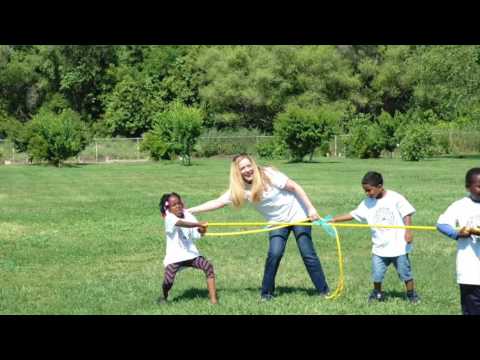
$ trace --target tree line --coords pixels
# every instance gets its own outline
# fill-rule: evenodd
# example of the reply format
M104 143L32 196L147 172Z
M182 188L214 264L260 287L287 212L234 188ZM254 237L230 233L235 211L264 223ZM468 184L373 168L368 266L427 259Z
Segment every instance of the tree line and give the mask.
M383 45L259 46L234 46L83 45L4 45L0 47L0 138L11 138L18 150L28 152L32 159L52 159L57 165L64 156L72 154L86 145L92 137L146 137L146 146L155 158L169 158L180 153L189 159L196 136L206 129L225 130L251 128L263 134L274 134L278 140L262 146L259 152L271 157L286 151L293 159L299 160L325 144L332 134L350 134L349 153L359 157L378 157L383 150L390 151L400 145L406 159L413 160L429 155L432 129L480 129L480 46ZM52 148L62 149L63 156L52 154Z

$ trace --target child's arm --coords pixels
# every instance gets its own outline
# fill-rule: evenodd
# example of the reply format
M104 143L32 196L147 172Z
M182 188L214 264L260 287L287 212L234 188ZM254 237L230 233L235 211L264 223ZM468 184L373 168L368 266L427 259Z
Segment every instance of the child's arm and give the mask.
M457 231L455 228L448 224L437 224L437 230L443 234L455 240L459 240L457 239L462 238L468 237L472 234L471 232L471 228L463 227L461 229Z
M204 234L206 232L208 225L208 223L206 222L192 222L180 219L175 223L175 226L183 227L188 228L198 228L198 231L202 234Z
M411 229L406 229L405 234L405 240L409 245L413 240L413 233ZM404 225L409 226L413 225L412 224L412 214L408 215L403 218L404 224Z
M460 238L464 238L468 237L472 234L471 229L464 226L457 231L456 226L459 223L458 214L461 210L459 208L461 204L459 202L455 202L449 206L445 212L438 218L436 227L438 231L452 239L457 240Z
M350 214L343 214L345 215L335 216L331 221L332 223L339 222L349 221L354 219L352 215Z

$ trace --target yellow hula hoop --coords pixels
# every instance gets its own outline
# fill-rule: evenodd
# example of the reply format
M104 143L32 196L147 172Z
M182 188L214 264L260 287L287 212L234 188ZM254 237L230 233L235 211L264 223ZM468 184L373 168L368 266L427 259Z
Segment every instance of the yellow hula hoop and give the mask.
M398 229L420 230L429 231L436 231L436 227L432 226L394 225L368 224L354 224L332 223L327 223L336 229L336 227L353 228L375 228ZM299 222L287 223L279 223L257 222L238 222L224 223L218 222L216 223L208 223L208 227L230 227L243 226L247 227L254 226L280 226L284 227L297 225L306 226L312 226L316 224L310 223ZM208 233L205 235L214 236L220 234L217 236L240 235L245 232L241 231L239 232L221 233ZM249 231L263 232L272 230L274 228L269 228L267 229L251 230Z
M337 254L338 258L339 270L339 279L335 291L330 294L330 295L326 297L326 299L333 300L338 298L343 292L345 287L344 282L344 260L343 255L341 250L340 239L338 232L336 228L334 228L336 239Z
M252 226L273 225L272 227L264 229L251 230L239 231L235 232L213 233L206 233L205 236L230 236L252 234L266 232L290 226L295 225L311 226L312 223L297 222L299 223L277 223L273 224L269 223L209 223L208 226ZM345 288L344 281L344 260L341 248L340 238L338 232L336 228L334 228L336 240L337 254L338 258L339 270L339 277L336 289L332 293L325 298L331 300L337 299L343 292ZM307 219L303 221L309 221Z
M432 226L400 226L402 225L360 224L327 223L333 227L335 233L339 270L339 276L336 289L325 299L333 300L338 298L345 291L344 266L344 258L342 253L340 237L336 227L353 228L375 228L398 229L420 230L427 231L436 231L436 227ZM237 236L241 235L262 233L294 225L309 226L316 225L306 220L301 222L285 223L251 222L208 223L208 226L220 227L241 226L271 226L271 227L263 229L237 231L235 232L226 232L206 233L205 236Z

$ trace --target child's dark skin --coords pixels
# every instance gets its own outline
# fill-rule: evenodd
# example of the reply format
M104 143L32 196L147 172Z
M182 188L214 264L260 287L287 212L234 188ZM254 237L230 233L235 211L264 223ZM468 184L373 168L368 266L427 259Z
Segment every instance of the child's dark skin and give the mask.
M362 184L363 189L366 195L370 198L380 199L387 193L382 185L374 186L367 184ZM336 222L349 221L354 219L350 214L344 214L346 215L337 216L332 219L332 222ZM413 234L411 230L407 229L405 233L405 241L410 244L413 240ZM405 282L406 290L409 291L414 291L414 283L413 279ZM408 215L403 218L403 220L406 226L412 225L411 215ZM382 283L373 282L374 289L381 292L382 288Z
M475 175L477 176L474 176L470 185L465 188L470 192L470 196L473 201L480 202L480 175ZM458 236L461 237L468 237L472 235L480 235L480 229L476 228L462 227L459 231Z
M182 219L184 218L183 205L181 201L175 196L170 196L168 200L169 206L169 211L179 218ZM197 223L189 222L184 220L179 220L176 224L177 226L191 228L197 227L200 234L205 234L208 224L207 222L201 222Z
M207 232L208 222L191 222L183 220L184 216L183 208L183 204L178 197L174 196L168 197L169 211L179 218L175 225L181 227L192 228L196 227L199 233L203 236ZM215 278L207 278L207 286L209 293L210 300L213 305L218 303L216 292ZM165 293L164 294L165 301L167 298L169 294Z

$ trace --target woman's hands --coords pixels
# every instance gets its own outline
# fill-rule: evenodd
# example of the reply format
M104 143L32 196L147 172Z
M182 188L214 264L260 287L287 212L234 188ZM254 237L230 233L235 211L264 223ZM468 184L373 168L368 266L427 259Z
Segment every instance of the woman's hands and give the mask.
M314 208L310 210L309 209L308 215L309 219L313 222L320 219L320 217L317 212L315 208Z

